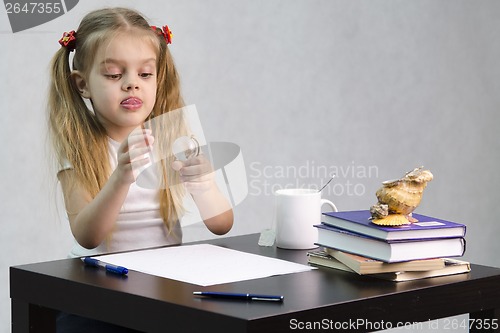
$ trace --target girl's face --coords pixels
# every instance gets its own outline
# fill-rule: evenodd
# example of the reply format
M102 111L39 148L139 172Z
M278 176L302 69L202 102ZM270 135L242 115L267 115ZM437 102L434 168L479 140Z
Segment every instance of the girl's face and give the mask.
M157 58L155 50L151 42L146 38L139 38L134 35L118 34L110 43L100 47L97 53L87 81L83 83L82 96L90 99L97 117L106 130L108 135L113 139L120 142L124 140L133 129L142 124L151 112L155 103L157 86L156 69Z

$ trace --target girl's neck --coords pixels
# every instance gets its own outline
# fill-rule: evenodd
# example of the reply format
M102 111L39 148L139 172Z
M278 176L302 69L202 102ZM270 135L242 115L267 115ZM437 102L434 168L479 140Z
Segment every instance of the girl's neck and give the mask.
M136 127L132 128L123 128L117 129L117 128L110 130L112 129L107 129L107 135L113 140L117 142L122 143ZM138 126L139 127L143 125Z

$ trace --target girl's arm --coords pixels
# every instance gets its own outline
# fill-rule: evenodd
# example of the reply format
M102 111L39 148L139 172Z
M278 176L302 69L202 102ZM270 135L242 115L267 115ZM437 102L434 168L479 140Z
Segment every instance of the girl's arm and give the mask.
M187 190L191 194L205 224L212 233L220 235L227 233L232 227L234 218L232 208L228 201L220 191L217 186L214 180L214 172L210 163L202 154L183 162L179 161L173 162L172 168L180 173L180 178Z
M129 185L121 181L120 177L116 171L112 174L100 192L92 199L89 193L77 185L71 187L71 179L74 173L74 170L66 170L59 173L58 177L61 183L63 192L71 230L75 238L80 245L86 248L91 249L96 247L103 242L113 229L120 210L129 189Z
M91 249L101 244L112 231L121 208L129 191L130 184L135 181L133 169L149 163L148 155L143 155L150 149L146 146L154 141L153 136L142 133L133 133L120 146L117 157L118 163L117 167L99 193L92 199L91 195L80 186L71 181L74 176L74 170L61 171L58 176L62 187L71 230L75 238L81 246Z
M214 183L214 186L210 189L202 193L192 194L193 198L208 229L213 233L219 235L223 235L231 230L233 223L233 211L227 200Z

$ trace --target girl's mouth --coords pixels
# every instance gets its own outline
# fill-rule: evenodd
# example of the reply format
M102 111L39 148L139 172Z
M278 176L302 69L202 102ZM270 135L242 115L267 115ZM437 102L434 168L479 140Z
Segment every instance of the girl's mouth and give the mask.
M138 109L142 106L143 102L139 98L133 97L129 97L121 102L120 105L126 109L130 110L134 110Z

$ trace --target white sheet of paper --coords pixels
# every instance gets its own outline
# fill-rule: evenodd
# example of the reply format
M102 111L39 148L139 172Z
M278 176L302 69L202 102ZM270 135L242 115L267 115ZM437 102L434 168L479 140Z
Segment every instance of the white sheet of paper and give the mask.
M129 269L153 275L181 281L202 286L206 286L233 282L306 271L314 269L310 266L243 252L208 244L197 244L138 251L133 252L100 256L96 258L106 263L125 267Z

